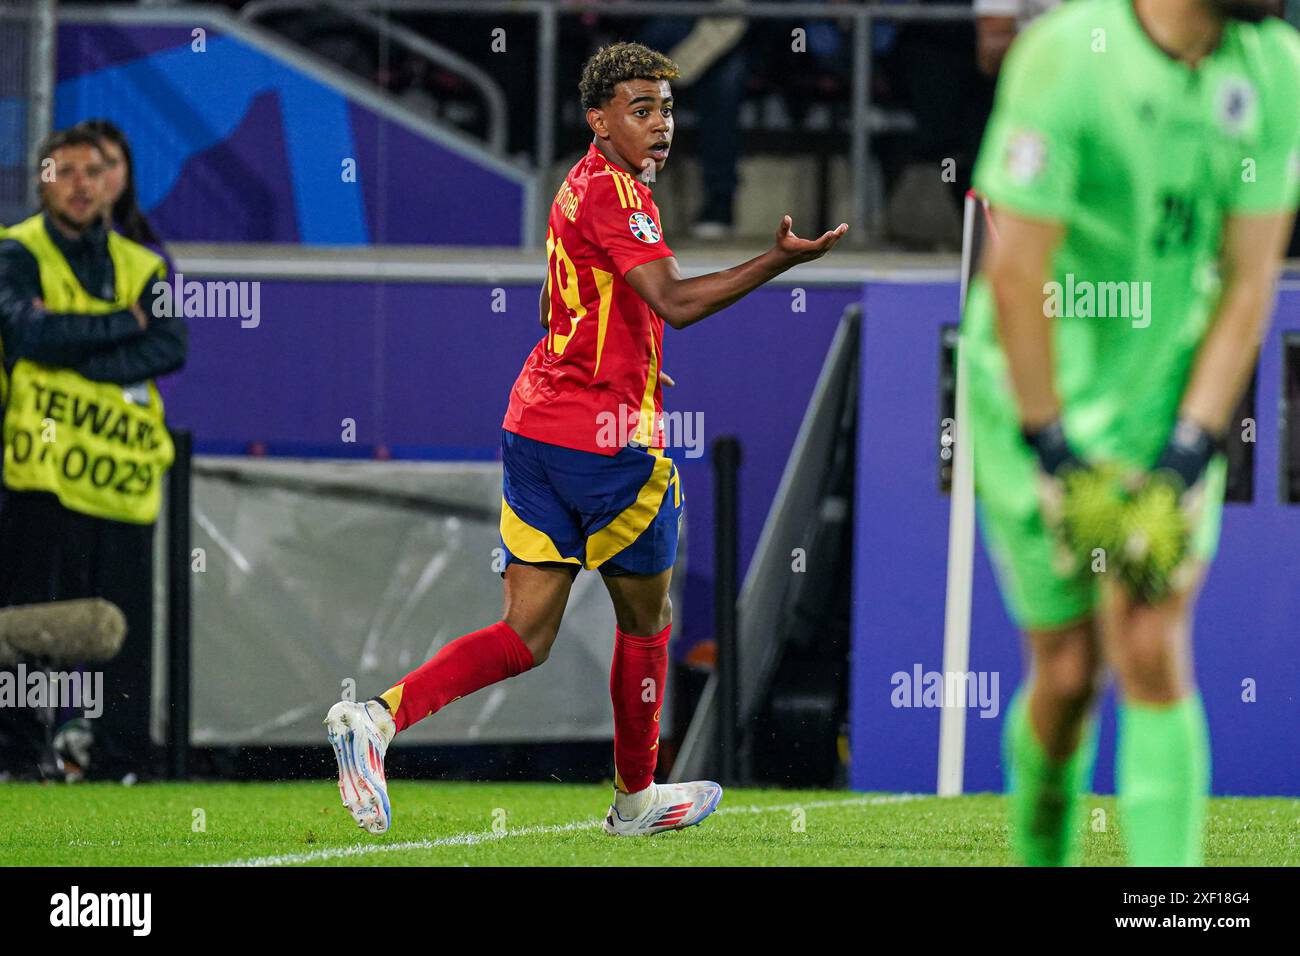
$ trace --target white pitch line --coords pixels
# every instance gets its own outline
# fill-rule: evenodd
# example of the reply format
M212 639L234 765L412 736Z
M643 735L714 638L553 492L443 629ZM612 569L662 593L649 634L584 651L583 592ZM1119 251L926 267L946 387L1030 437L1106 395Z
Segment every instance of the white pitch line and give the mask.
M556 825L540 825L498 832L488 831L473 831L435 839L380 844L364 843L341 847L325 848L304 853L256 857L205 865L221 867L256 867L294 865L337 859L417 849L429 849L447 846L468 846L515 837L579 831L601 826L598 820ZM898 803L918 799L925 795L900 794L894 795L815 801L777 805L751 805L719 808L718 813L760 813Z
M905 793L901 794L795 803L780 805L759 805L721 807L716 813L743 813L788 812L800 809L815 809L850 806L861 806L908 802L926 797L931 795Z
M416 849L429 849L444 846L467 846L511 837L564 832L593 828L601 824L599 820L559 825L543 825L499 832L487 831L468 832L436 839L382 844L356 844L345 847L326 848L305 853L268 856L232 861L212 865L226 867L256 867L300 864L349 857Z

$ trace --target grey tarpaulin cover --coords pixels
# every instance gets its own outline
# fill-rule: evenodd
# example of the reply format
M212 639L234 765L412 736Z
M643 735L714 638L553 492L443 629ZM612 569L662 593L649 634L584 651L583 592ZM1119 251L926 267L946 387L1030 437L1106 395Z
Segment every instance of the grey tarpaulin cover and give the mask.
M352 679L358 700L379 693L455 638L499 620L503 611L498 529L501 464L308 460L196 456L193 471L192 547L197 550L193 579L192 738L195 745L323 743L322 716ZM433 743L549 741L613 738L608 687L615 618L598 574L584 571L577 577L557 643L544 666L455 702L403 734L400 742Z

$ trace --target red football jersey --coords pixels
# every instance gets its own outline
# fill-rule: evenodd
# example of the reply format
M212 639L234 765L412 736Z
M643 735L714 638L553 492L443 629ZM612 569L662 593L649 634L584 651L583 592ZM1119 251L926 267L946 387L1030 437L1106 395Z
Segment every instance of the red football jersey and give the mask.
M593 143L586 156L570 170L550 209L547 231L549 330L527 359L513 387L503 427L525 437L570 448L613 456L630 441L646 447L663 448L662 393L658 380L662 362L663 321L625 280L625 274L636 266L672 254L663 237L658 209L647 186L607 161Z

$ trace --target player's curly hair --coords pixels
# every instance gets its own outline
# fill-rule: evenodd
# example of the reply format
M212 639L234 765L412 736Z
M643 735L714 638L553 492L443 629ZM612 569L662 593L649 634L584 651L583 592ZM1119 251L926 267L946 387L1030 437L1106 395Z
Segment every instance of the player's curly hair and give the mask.
M588 59L583 69L579 87L583 109L598 108L614 97L616 84L635 79L670 80L679 77L678 67L670 58L641 44L632 42L619 42L602 47Z

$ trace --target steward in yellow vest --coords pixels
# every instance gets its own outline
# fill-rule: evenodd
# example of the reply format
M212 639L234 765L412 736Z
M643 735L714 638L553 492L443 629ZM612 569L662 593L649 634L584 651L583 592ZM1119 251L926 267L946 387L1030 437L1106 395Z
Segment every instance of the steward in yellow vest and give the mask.
M110 230L113 198L105 150L97 133L75 127L50 134L38 150L42 212L0 234L0 392L3 396L3 486L0 490L0 607L93 597L112 601L127 619L127 638L116 658L93 665L105 688L103 706L85 745L56 759L32 708L0 708L0 772L22 777L78 776L119 780L131 773L148 778L155 764L150 731L153 634L153 544L161 481L174 456L154 378L182 367L187 353L187 331L182 319L155 314L155 283L167 277L164 258Z
M97 219L73 239L45 211L7 229L0 250L0 344L4 358L0 381L0 396L3 400L4 485L8 490L52 492L66 508L100 518L143 524L154 523L159 510L162 478L173 459L173 445L164 423L162 400L151 378L183 364L186 335L180 320L148 317L153 283L166 278L167 268L160 255L107 229Z

